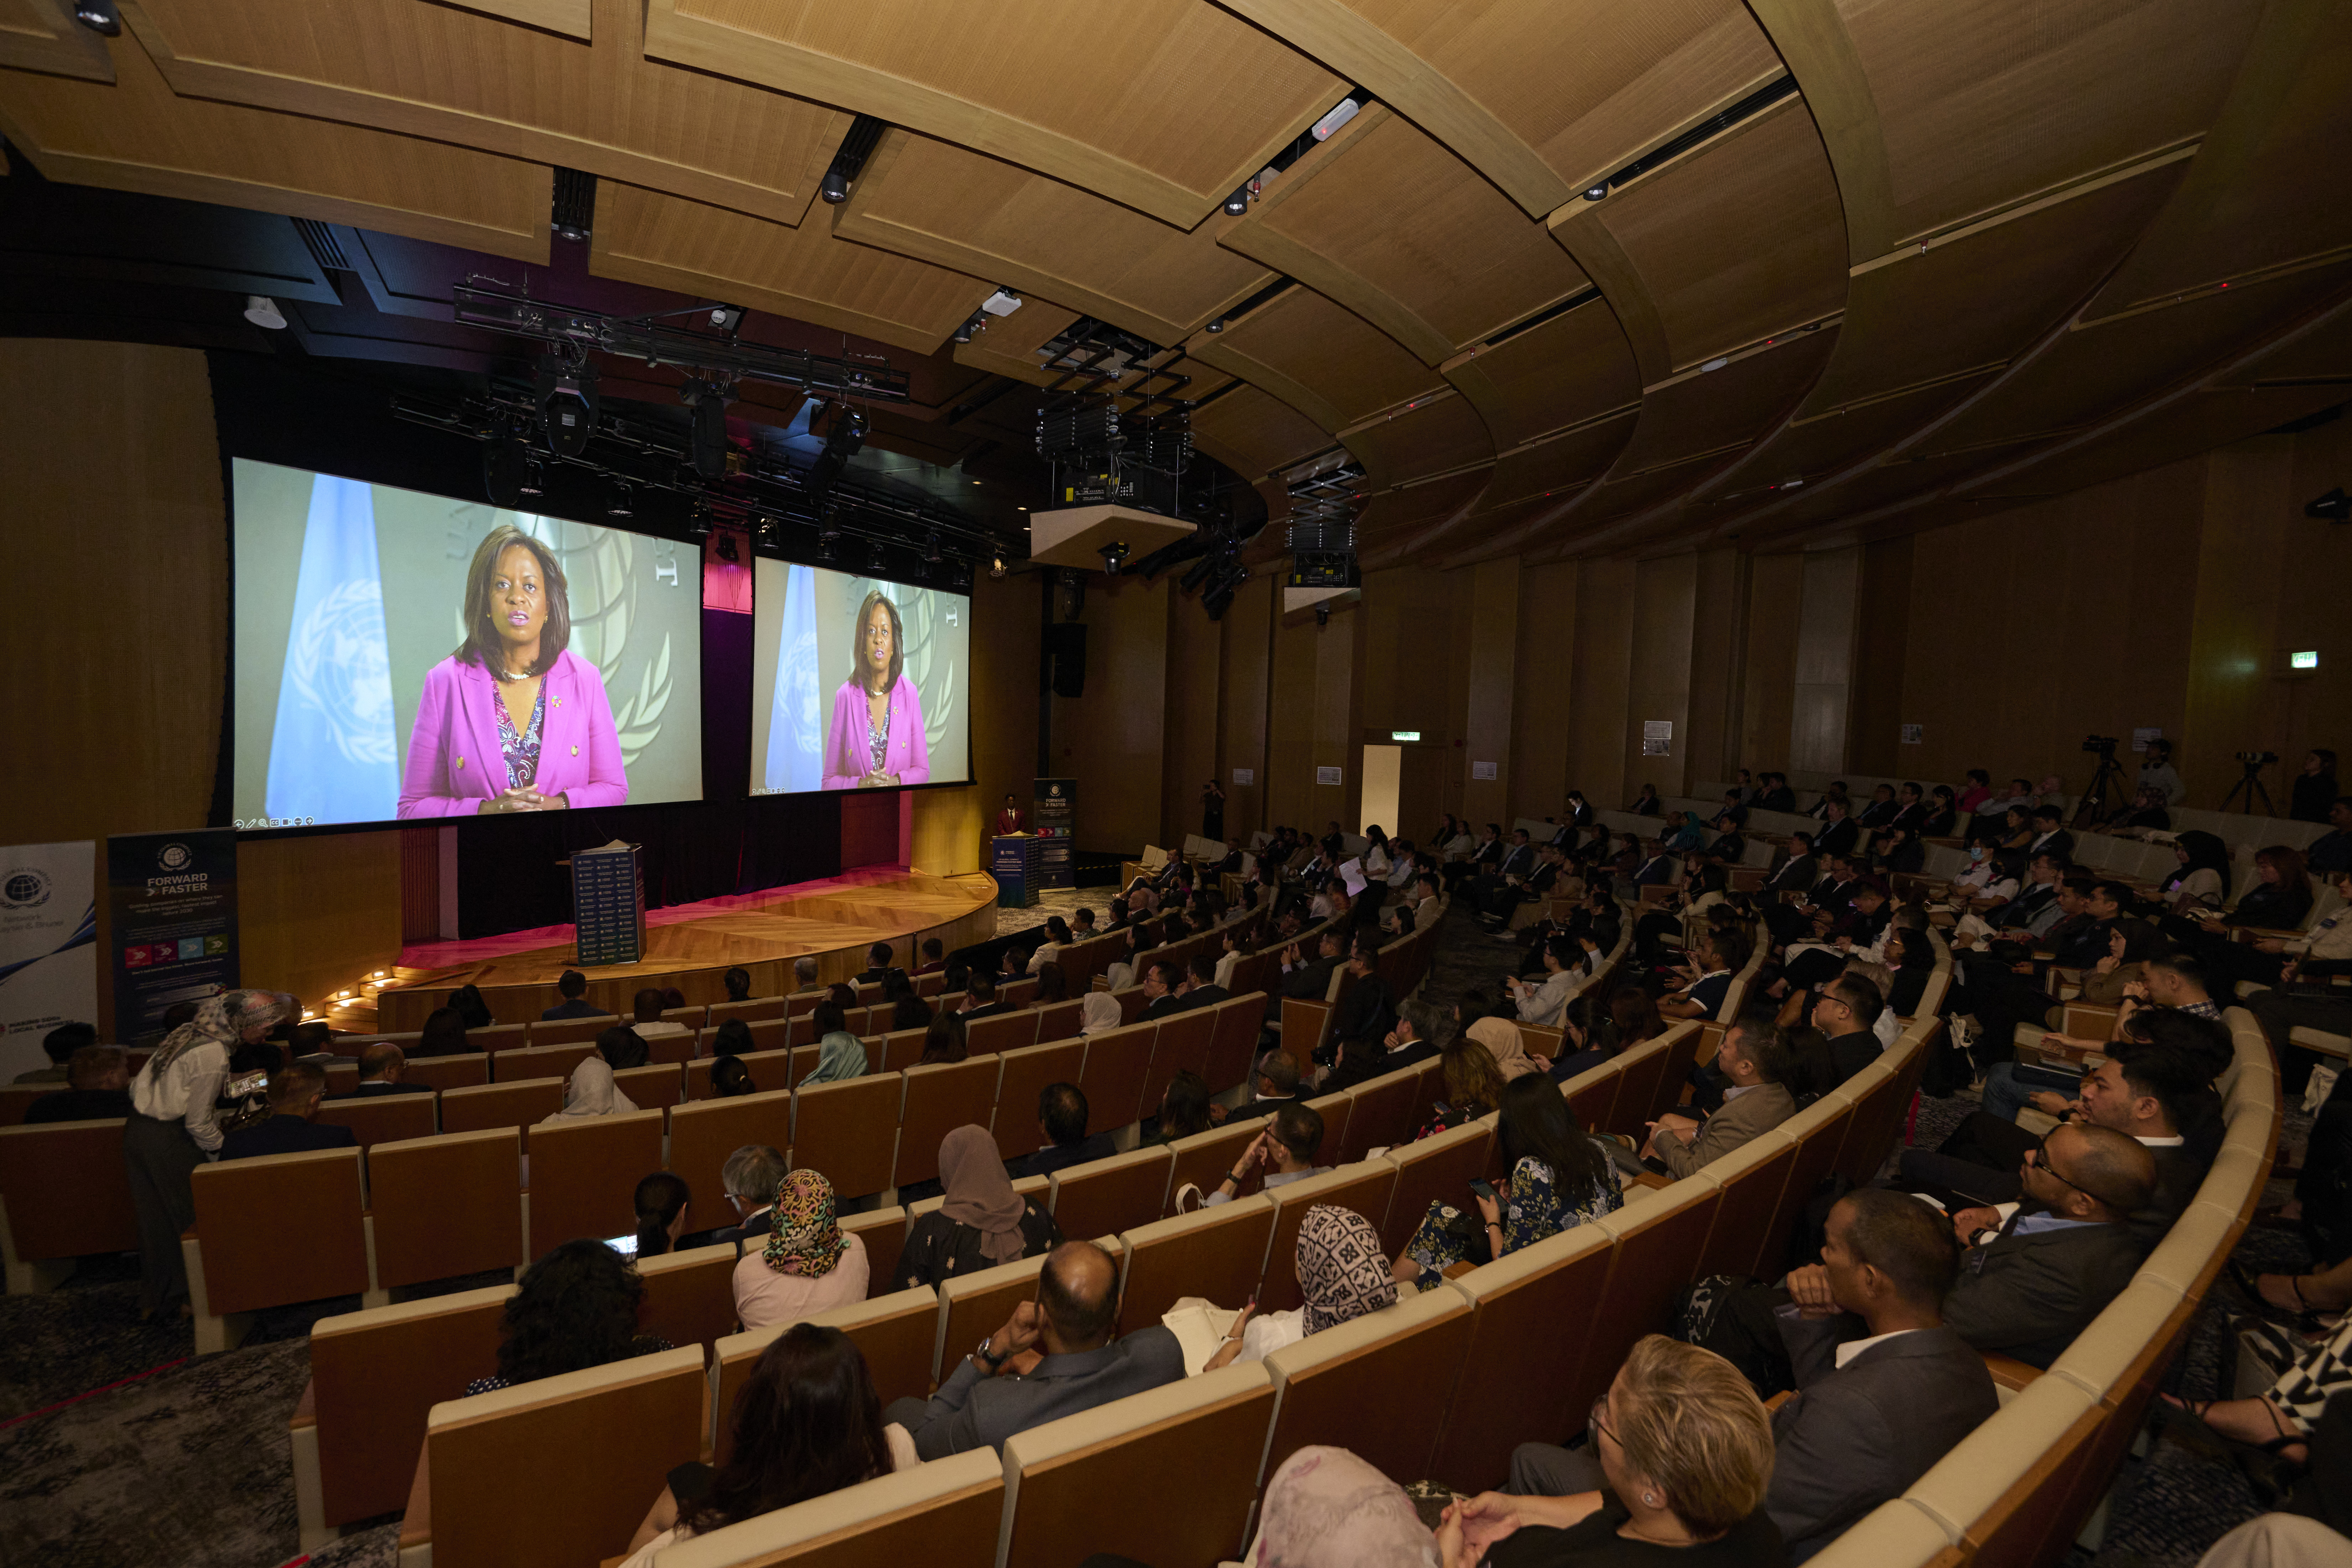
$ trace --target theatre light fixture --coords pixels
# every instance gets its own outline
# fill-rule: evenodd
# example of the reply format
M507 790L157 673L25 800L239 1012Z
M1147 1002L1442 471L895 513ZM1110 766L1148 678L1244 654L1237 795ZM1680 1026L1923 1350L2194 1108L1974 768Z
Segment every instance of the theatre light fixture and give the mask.
M1248 209L1250 193L1248 184L1244 184L1237 188L1223 200L1223 211L1230 216L1239 216L1245 215Z
M266 330L278 331L285 330L288 324L284 316L272 299L260 295L248 295L243 315L250 322Z
M617 518L626 518L633 515L633 488L627 480L616 478L610 482L605 506L606 515Z
M73 13L76 21L93 31L109 37L120 37L122 25L114 0L77 0Z
M577 457L584 450L595 426L599 405L596 371L587 363L583 350L575 361L562 355L544 355L539 363L535 382L535 394L544 436L551 450L566 457Z
M821 182L820 194L824 201L835 205L845 201L887 123L873 116L859 114L854 118Z

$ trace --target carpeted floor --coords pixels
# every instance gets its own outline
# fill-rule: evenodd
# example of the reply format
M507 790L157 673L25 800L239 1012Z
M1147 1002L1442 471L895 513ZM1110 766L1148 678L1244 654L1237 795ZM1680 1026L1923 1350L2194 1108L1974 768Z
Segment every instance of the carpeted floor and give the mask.
M308 1377L307 1335L317 1316L356 1307L355 1300L268 1313L241 1349L197 1359L186 1322L138 1323L135 1258L96 1259L51 1295L0 1297L0 1563L72 1568L277 1568L299 1557L287 1422ZM2095 1555L2076 1549L2070 1568L2190 1568L2211 1542L2258 1510L2253 1491L2234 1471L2166 1442L2126 1462L2110 1496L2105 1539ZM1423 995L1443 1005L1517 969L1520 948L1459 910L1447 916ZM2250 1308L2224 1277L2168 1386L2195 1397L2221 1392L2231 1348L2226 1317ZM398 1521L362 1527L310 1557L316 1568L394 1568ZM2238 1247L2238 1258L2259 1269L2301 1268L2308 1258L2292 1233L2255 1228ZM1107 889L1054 892L1028 910L999 911L1000 933L1042 924L1045 915L1107 902ZM1921 1101L1916 1141L1934 1144L1974 1107L1973 1095ZM2282 1137L2281 1163L2298 1159L2309 1120L2292 1111ZM465 1279L403 1296L472 1287L484 1281Z

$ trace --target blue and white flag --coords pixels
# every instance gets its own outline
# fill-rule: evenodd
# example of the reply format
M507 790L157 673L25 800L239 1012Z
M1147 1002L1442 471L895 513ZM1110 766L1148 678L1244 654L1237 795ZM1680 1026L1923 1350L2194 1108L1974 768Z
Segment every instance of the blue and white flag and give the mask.
M768 749L762 773L763 787L772 792L813 791L819 789L825 715L822 710L814 617L815 572L810 565L791 565L787 572L770 719Z
M361 822L392 819L396 814L399 779L387 634L370 486L320 474L313 480L269 757L264 809L270 819Z

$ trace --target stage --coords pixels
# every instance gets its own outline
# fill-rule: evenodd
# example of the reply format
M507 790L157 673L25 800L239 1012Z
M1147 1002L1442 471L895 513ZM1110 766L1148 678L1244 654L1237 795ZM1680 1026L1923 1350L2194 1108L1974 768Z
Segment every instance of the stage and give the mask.
M793 961L813 955L823 981L848 980L867 968L866 951L877 941L893 944L900 965L913 970L919 942L937 937L950 952L995 935L996 883L984 873L941 877L900 867L869 867L820 880L647 911L646 956L640 963L588 968L588 1001L625 1016L640 987L676 987L689 1004L724 1001L723 972L738 965L750 972L754 997L793 991ZM376 993L374 1029L389 1033L413 1031L459 986L475 984L499 1022L530 1021L561 1000L554 983L573 963L573 927L565 924L473 940L416 945L403 949L394 977Z

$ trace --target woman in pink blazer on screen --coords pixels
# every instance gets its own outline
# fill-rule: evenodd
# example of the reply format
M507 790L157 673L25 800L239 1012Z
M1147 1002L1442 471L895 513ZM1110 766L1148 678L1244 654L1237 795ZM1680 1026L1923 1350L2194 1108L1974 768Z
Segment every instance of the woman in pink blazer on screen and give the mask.
M468 571L464 605L467 643L427 672L407 752L397 816L404 819L622 805L628 790L615 725L602 678L593 666L567 649L570 624L567 588L561 566L545 547L512 525L500 525L481 542Z
M834 790L923 784L929 780L928 746L919 697L913 682L903 674L903 631L896 605L877 590L868 593L857 616L854 672L837 691L826 736L822 789Z

